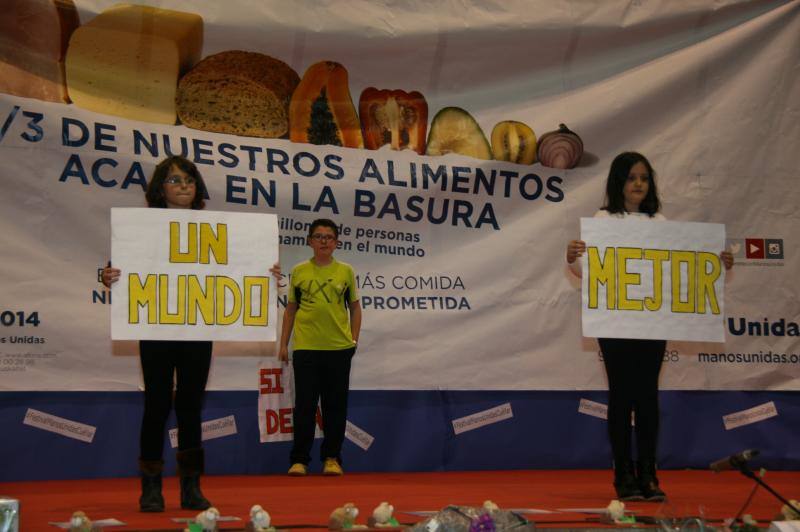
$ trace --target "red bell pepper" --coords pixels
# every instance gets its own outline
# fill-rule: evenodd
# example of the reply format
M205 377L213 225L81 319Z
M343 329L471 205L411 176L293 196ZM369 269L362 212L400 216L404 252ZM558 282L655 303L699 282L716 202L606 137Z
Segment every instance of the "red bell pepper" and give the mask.
M363 133L365 148L375 150L386 144L390 144L393 150L411 149L421 155L425 153L428 109L427 103L423 95L417 91L407 92L400 90L380 90L370 86L361 93L359 101L359 115Z

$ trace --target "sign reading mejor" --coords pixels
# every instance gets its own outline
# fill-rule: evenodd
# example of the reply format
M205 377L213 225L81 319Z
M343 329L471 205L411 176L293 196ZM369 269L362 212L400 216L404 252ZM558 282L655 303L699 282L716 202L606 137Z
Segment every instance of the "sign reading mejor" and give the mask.
M725 270L719 255L725 244L725 227L720 224L619 219L581 218L581 238L588 248L582 258L582 326L584 336L595 337L705 341L724 342L724 311L723 290Z
M276 293L273 279L268 270L278 259L278 237L277 216L272 214L238 213L192 210L139 208L111 208L112 264L121 270L120 280L112 286L112 340L154 339L178 340L274 341L276 336Z

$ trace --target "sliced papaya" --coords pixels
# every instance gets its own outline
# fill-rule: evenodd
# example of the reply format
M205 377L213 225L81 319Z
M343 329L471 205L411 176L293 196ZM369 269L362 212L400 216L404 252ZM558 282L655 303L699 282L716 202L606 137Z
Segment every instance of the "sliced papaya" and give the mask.
M532 129L524 123L510 120L500 122L494 127L491 136L491 146L495 160L507 161L519 164L530 165L536 161L536 136Z
M341 64L330 61L322 61L309 66L292 96L289 109L290 140L294 142L362 148L364 144L359 120L349 91L347 70Z
M455 153L479 159L488 160L492 159L492 150L480 126L474 118L465 110L457 107L447 107L440 110L435 116L432 121L427 143L426 155L443 155L449 153Z

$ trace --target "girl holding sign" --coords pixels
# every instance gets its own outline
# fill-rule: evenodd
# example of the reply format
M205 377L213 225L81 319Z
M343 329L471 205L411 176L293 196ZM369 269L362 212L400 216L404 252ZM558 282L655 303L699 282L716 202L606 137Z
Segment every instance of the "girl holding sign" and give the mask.
M619 499L625 501L643 500L662 501L665 497L656 475L656 452L659 424L658 381L666 344L665 340L654 340L611 338L598 338L609 385L608 430L614 461L614 485ZM661 206L651 164L643 155L633 152L626 152L617 156L612 163L606 185L606 203L594 216L598 218L633 218L657 221L667 219L659 212ZM574 239L567 244L566 259L571 271L577 276L581 276L579 257L586 251L586 242ZM635 431L638 459L634 467L631 439L631 413L635 413ZM723 251L720 256L727 270L734 264L731 252Z
M144 385L144 409L140 437L140 456L139 461L142 491L139 503L141 512L163 512L165 507L162 491L163 445L166 424L173 402L173 380L175 385L174 404L178 427L178 440L177 463L180 480L181 509L204 510L212 506L200 489L200 477L204 469L204 452L201 446L201 408L210 367L212 351L212 341L186 341L140 340L140 356ZM206 186L195 164L181 156L172 156L162 161L156 166L145 195L148 206L152 208L191 209L199 210L205 207ZM102 272L103 283L108 287L119 280L121 271L108 265ZM281 276L280 266L276 264L269 270L278 280Z
M140 340L140 356L144 385L144 409L140 437L140 467L142 492L139 502L141 512L163 512L165 505L162 493L163 445L166 422L172 407L173 391L173 375L175 375L175 409L178 426L178 451L176 455L180 480L181 509L205 510L211 505L200 490L199 479L204 467L204 454L201 444L201 407L211 362L212 341L182 341ZM146 200L150 208L203 209L206 188L198 169L191 161L179 156L172 156L160 162L153 173L146 192ZM108 265L102 272L103 284L108 287L119 279L121 271Z

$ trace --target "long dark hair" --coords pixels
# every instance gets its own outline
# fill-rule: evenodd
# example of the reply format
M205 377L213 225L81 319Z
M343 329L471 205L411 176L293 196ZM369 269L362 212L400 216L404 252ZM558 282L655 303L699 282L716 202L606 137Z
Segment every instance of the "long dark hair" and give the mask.
M164 182L169 173L170 169L173 165L195 179L195 196L192 202L191 209L199 210L204 208L205 204L204 199L206 195L206 186L199 171L194 163L181 156L171 156L159 162L154 171L148 186L146 193L146 200L149 207L162 208L166 208L167 205L163 190Z
M655 181L655 173L650 163L645 156L636 152L623 152L614 159L610 168L606 186L606 204L601 208L613 214L626 213L623 190L631 169L634 165L640 162L646 167L648 176L648 192L639 207L639 211L652 217L659 211L661 206Z

